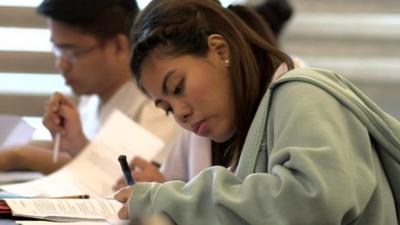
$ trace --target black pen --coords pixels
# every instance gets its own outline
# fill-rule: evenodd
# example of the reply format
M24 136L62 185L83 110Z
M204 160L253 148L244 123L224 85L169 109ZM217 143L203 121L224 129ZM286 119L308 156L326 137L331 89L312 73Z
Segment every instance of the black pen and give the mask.
M120 155L118 158L118 160L121 166L121 168L123 172L127 185L133 185L135 183L131 173L131 171L128 165L126 156L124 155Z

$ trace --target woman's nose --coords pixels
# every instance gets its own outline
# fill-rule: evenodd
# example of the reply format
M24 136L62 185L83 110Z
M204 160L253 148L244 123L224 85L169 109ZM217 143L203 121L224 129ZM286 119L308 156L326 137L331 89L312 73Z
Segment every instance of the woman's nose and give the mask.
M190 119L191 114L192 116L192 110L190 106L186 103L182 102L178 103L175 103L173 107L174 115L177 121L181 123L187 123Z

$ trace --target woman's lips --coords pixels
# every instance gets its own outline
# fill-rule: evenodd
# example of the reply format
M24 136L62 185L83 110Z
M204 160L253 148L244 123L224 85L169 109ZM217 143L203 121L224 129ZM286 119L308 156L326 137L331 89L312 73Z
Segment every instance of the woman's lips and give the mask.
M202 120L196 123L192 126L193 132L194 132L198 135L200 136L204 136L207 132L208 128L205 118L204 120Z

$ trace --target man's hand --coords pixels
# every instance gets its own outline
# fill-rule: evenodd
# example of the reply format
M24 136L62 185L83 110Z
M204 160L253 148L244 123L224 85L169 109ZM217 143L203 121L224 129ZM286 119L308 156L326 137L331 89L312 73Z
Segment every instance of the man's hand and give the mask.
M87 138L84 136L81 123L79 114L75 104L65 96L58 92L55 92L45 106L45 114L43 120L44 125L50 132L54 138L57 133L59 133L61 137L60 144L61 150L69 152L73 156L77 155L85 146L88 142Z

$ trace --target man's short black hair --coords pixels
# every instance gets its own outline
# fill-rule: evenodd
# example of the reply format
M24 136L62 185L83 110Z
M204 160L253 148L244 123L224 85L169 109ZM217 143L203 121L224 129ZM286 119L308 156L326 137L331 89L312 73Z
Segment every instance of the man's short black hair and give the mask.
M106 39L112 37L117 34L122 33L128 35L129 30L135 16L138 14L139 10L136 0L44 0L37 8L38 13L53 20L59 21L68 24L77 28L84 32L94 35L100 39Z
M37 8L37 12L40 14L55 20L57 20L72 24L80 23L84 23L91 20L101 13L101 12L109 7L116 5L120 5L125 8L132 11L136 12L139 10L137 4L135 0L44 0Z

